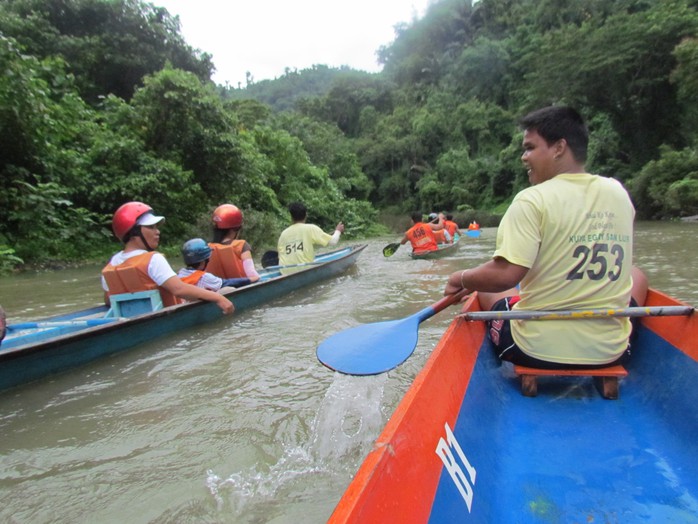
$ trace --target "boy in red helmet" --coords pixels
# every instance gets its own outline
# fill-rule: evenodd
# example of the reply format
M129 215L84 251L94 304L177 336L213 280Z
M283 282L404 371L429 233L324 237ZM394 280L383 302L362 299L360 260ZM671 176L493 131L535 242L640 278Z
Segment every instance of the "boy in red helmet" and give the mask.
M185 283L178 277L163 255L155 251L159 244L160 238L158 225L165 217L154 215L151 207L140 202L129 202L124 204L116 211L112 220L112 228L116 237L124 243L124 249L114 255L102 272L102 284L105 291L105 302L109 305L109 296L113 294L130 293L147 290L158 289L163 301L163 305L168 306L180 303L182 299L191 300L203 300L213 302L227 315L235 310L232 302L223 295Z
M230 204L224 204L215 209L212 216L213 232L213 242L209 243L212 253L207 267L207 271L223 279L234 279L247 278L251 282L256 282L261 278L255 268L250 243L240 238L243 222L243 214L237 206Z

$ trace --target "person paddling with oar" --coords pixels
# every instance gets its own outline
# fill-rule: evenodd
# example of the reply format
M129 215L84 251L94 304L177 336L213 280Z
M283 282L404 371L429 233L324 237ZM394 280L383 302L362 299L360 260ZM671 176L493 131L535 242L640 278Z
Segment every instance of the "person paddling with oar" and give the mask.
M434 251L438 249L438 241L434 232L444 229L443 221L435 213L433 218L436 222L424 222L422 213L415 212L410 215L412 225L405 234L400 242L387 245L383 250L384 256L388 257L393 255L400 246L410 242L413 252L417 253L421 253L429 251Z
M451 273L446 285L444 295L478 291L481 308L496 311L576 310L601 308L618 309L644 304L648 286L644 273L632 266L634 209L627 192L617 180L587 173L585 168L588 140L587 130L582 118L574 109L566 107L545 107L524 117L520 122L524 131L522 160L526 167L532 186L517 194L499 225L496 248L492 260L474 268ZM529 320L490 320L487 331L499 358L519 365L546 369L607 367L624 361L628 354L631 323L628 317L607 317L598 319L579 318L552 322Z

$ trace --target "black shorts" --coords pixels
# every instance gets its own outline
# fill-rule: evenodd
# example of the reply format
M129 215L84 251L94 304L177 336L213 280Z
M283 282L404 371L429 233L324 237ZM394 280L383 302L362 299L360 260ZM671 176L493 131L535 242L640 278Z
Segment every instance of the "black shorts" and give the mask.
M495 320L487 321L487 333L497 357L501 360L524 366L545 369L567 369L572 368L595 369L625 363L630 355L630 347L637 335L640 321L639 317L631 318L632 329L628 347L618 359L610 363L599 365L582 365L551 362L540 360L530 356L522 351L513 340L509 320ZM493 305L492 311L510 311L513 306L519 299L518 295L501 299ZM637 306L636 302L632 297L629 305L633 307Z

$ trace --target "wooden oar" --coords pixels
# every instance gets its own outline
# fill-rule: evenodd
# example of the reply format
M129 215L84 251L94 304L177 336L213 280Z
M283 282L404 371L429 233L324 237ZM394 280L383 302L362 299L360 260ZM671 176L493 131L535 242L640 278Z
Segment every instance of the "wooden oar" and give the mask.
M592 318L625 317L668 316L690 315L694 312L694 308L690 306L657 306L651 307L637 306L632 307L613 309L565 310L557 311L553 310L525 311L520 310L506 311L490 311L468 312L456 315L467 320L505 320L509 319L534 320L562 320Z
M462 290L459 294L447 296L430 306L408 317L402 319L361 325L337 333L324 340L317 348L317 356L321 363L333 370L350 375L373 375L391 370L406 360L413 352L417 342L419 324L449 306L460 301L465 294Z
M50 321L28 322L12 324L7 325L7 329L10 331L17 331L31 329L40 329L56 327L77 326L92 327L115 322L121 319L117 318L95 318L97 319L77 320L55 321Z
M402 245L399 243L393 243L386 245L383 249L383 254L385 257L389 257L393 255L399 248Z

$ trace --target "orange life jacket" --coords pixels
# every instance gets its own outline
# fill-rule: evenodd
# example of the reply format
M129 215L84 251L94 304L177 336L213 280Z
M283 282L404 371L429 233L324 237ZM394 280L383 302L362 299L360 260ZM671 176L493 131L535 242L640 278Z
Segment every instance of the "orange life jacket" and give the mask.
M184 301L163 288L158 286L148 275L148 266L153 256L156 252L153 251L134 256L115 266L110 263L101 271L107 284L109 296L125 293L132 293L157 289L160 293L163 304L165 307L181 303Z
M407 231L406 235L412 245L413 251L417 252L438 250L438 247L434 232L429 225L419 222Z
M184 282L196 286L206 272L202 270L196 270L189 275L184 277L178 277Z
M480 228L479 224L476 222L471 222L469 225L468 229L471 230L479 230Z
M211 256L205 271L213 274L221 279L242 278L246 277L242 261L242 257L243 249L246 243L246 240L233 240L231 244L208 243L212 251Z
M445 228L449 233L450 234L452 239L454 239L458 228L458 224L452 221L446 220L444 223Z
M433 233L437 243L442 244L443 244L448 242L445 235L445 229L440 229L442 230L433 230Z

